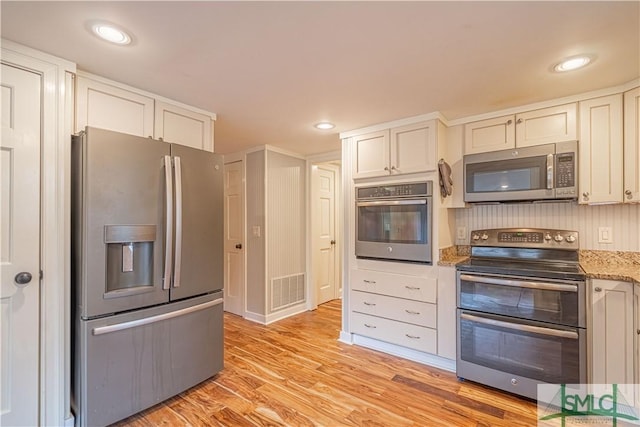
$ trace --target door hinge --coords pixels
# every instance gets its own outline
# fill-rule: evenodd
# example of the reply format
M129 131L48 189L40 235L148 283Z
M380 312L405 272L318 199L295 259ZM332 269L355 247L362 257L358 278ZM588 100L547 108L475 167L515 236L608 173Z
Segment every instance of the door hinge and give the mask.
M39 280L42 280L43 278L43 272L41 269L39 272Z

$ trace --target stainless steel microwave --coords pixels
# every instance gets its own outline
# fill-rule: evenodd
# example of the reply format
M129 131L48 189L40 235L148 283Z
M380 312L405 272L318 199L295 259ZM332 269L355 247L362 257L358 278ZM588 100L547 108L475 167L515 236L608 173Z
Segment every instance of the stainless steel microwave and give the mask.
M465 155L463 160L464 176L464 201L473 203L523 201L562 200L576 200L578 195L577 166L577 141L564 142L475 154Z
M404 261L431 264L432 260L432 181L420 182L356 188L356 240L355 249L356 257L385 260Z

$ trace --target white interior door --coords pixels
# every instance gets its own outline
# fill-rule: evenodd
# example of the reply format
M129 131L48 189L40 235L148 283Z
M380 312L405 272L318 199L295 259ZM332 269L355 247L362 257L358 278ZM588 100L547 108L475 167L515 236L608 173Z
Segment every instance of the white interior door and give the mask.
M243 246L244 214L243 169L243 161L238 161L224 165L224 231L225 235L224 242L224 310L244 317L244 250Z
M0 425L6 426L23 425L34 426L39 424L39 361L40 287L39 283L40 217L40 161L41 119L41 75L2 64L1 83L1 166L0 170L1 206L0 214L1 232L0 260L1 264L0 317L0 355L1 359L0 396Z
M314 206L312 210L314 216L313 237L314 251L313 255L314 261L314 283L317 294L317 304L321 304L338 297L336 286L336 260L337 256L336 241L336 211L335 207L336 199L336 188L337 168L329 165L319 165L314 176L315 195Z

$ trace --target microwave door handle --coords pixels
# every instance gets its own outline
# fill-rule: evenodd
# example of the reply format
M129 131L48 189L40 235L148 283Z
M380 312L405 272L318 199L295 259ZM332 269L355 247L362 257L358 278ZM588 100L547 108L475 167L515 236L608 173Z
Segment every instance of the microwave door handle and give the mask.
M579 335L573 331L560 330L537 326L508 322L471 315L463 312L460 316L461 319L467 320L472 322L510 329L519 331L563 338L574 339L578 339Z
M548 154L547 157L546 165L547 173L547 189L552 189L555 187L554 176L555 178L554 169L554 162L555 156L552 154Z
M165 195L166 209L165 213L166 217L165 242L165 257L164 264L163 289L170 289L172 270L172 256L173 234L173 170L171 157L167 155L168 156L164 156L165 180Z

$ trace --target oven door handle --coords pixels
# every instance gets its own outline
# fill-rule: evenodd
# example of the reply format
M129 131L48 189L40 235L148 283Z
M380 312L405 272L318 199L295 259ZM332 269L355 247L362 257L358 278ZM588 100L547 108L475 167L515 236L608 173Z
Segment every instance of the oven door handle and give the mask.
M460 280L478 283L497 285L543 290L571 292L578 292L578 286L574 284L566 284L526 281L505 279L483 276L476 276L465 274L460 274Z
M427 199L412 199L410 200L395 200L375 201L361 202L357 202L357 207L378 206L382 206L389 205L387 206L408 205L423 205L427 204Z
M461 319L468 320L477 323L500 327L525 332L535 333L535 334L572 339L578 339L579 337L578 332L553 329L549 328L508 322L476 316L465 313L460 314Z

